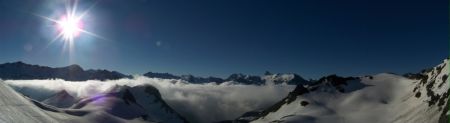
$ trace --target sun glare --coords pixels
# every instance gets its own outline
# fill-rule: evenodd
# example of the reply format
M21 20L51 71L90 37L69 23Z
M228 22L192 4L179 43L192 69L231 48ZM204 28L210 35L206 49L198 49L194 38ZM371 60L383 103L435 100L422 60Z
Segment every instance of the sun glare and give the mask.
M68 42L67 45L72 45L74 40L75 42L75 37L79 36L82 33L90 35L101 39L106 39L96 34L83 29L84 24L83 26L82 20L91 8L93 8L97 2L96 2L90 7L83 11L77 11L78 0L73 1L67 0L65 6L65 11L63 10L65 14L59 19L55 19L45 16L43 16L35 14L35 15L43 18L54 23L56 28L58 32L58 34L50 43L59 39L61 39L66 42ZM72 46L68 47L72 48Z
M71 40L75 37L79 35L80 31L81 29L82 31L82 24L80 20L76 18L69 16L65 17L63 17L57 22L58 24L58 28L64 39L65 40Z
M89 17L88 12L99 2L97 1L95 2L87 8L83 8L83 11L80 11L80 8L78 8L78 0L65 0L64 5L66 9L56 8L54 13L52 17L39 15L40 14L33 14L46 20L52 23L47 23L48 27L52 27L51 31L49 31L52 35L56 33L55 37L47 44L49 45L57 41L61 41L63 45L62 52L68 52L69 58L72 62L72 58L75 48L75 43L84 40L81 38L77 39L77 37L88 35L99 39L106 40L107 39L92 32L85 30L89 25L88 23L84 23L83 20L90 20L85 17Z

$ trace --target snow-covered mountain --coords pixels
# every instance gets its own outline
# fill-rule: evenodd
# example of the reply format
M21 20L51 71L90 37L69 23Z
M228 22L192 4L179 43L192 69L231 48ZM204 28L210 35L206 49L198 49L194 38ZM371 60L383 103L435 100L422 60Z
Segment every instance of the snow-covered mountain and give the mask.
M92 97L85 98L74 104L68 109L65 111L68 112L77 114L79 113L83 113L87 111L92 111L97 112L97 110L119 117L123 119L127 119L147 121L155 122L172 123L182 123L187 121L170 107L162 98L158 90L154 87L150 85L142 85L133 87L125 86L127 85L121 86L118 85L108 91L108 93L103 93L91 96Z
M49 123L53 122L76 123L80 122L93 123L107 122L118 123L127 122L138 123L157 122L168 123L187 122L184 117L192 118L189 113L201 110L205 112L235 112L226 110L242 104L247 103L253 104L254 100L242 103L238 101L231 103L233 105L222 105L227 100L240 100L249 96L240 96L253 91L242 91L245 93L234 93L229 96L222 96L225 92L237 90L227 86L228 82L236 88L247 90L267 89L272 91L275 86L285 86L296 87L286 97L274 104L272 103L281 98L273 99L272 102L256 108L252 107L241 111L232 117L246 111L250 111L233 120L222 122L248 123L288 122L325 123L331 122L344 123L359 123L363 122L378 123L448 123L449 108L448 97L449 90L448 75L448 58L444 62L432 68L423 70L419 73L400 75L384 73L369 76L351 77L342 77L335 75L326 76L318 80L308 81L295 74L274 74L267 72L262 76L255 76L240 74L233 74L225 79L211 77L207 78L197 77L191 75L177 76L166 73L148 73L141 82L119 82L131 80L127 79L115 80L111 82L100 81L84 84L89 87L99 87L100 92L83 89L83 93L76 91L56 90L42 86L12 86L16 91L7 86L0 79L0 123L21 122L41 122ZM168 105L161 96L159 89L174 95L170 98L165 98L175 109ZM186 103L197 104L197 102L208 102L195 108L185 107ZM281 90L252 94L252 96L260 99L259 95L264 96ZM199 118L218 117L207 113L202 113ZM206 91L210 88L222 87L226 89L218 91ZM217 111L210 108L216 106L227 107ZM66 86L83 82L73 82L69 83L58 83ZM79 71L84 71L78 66L67 67ZM111 83L111 86L94 86L103 83ZM209 82L224 83L226 84L196 84ZM192 91L199 95L193 95L182 91ZM209 95L203 93L212 93L211 98L201 98ZM17 81L5 80L9 83L21 81ZM219 120L207 120L210 121L218 121L229 118L223 118ZM47 75L44 70L40 75ZM11 69L0 68L1 71ZM165 88L173 88L169 92ZM158 80L152 83L148 80ZM185 115L183 117L177 111ZM269 85L271 83L280 85ZM265 84L267 86L256 86ZM187 100L197 100L191 102ZM224 115L219 113L215 115ZM83 87L79 85L75 87Z
M18 122L23 123L103 123L123 123L127 122L134 123L151 123L155 122L162 123L182 123L187 121L164 102L158 90L152 86L148 85L141 85L132 87L126 86L118 86L111 88L108 92L89 96L81 99L77 99L65 91L61 91L41 102L31 99L18 93L1 81L0 82L0 109L0 122L5 123L14 123Z
M311 83L300 76L296 74L291 73L285 74L273 74L266 72L266 73L262 78L263 80L273 82L275 84L284 84L282 83L293 85L300 85L298 84L305 85Z
M1 105L0 111L1 115L0 116L0 122L3 123L12 123L16 122L21 123L57 123L57 120L55 118L62 117L66 116L62 113L55 113L46 109L50 109L48 108L41 108L36 105L29 99L16 92L11 88L9 86L2 82L0 82L0 107Z
M115 71L101 70L84 70L78 65L71 65L66 67L54 68L43 66L34 65L26 64L22 62L16 62L10 63L0 64L0 78L5 80L8 79L20 80L35 79L52 79L56 78L63 79L69 81L73 81L98 80L111 80L123 78L129 78L132 76L128 76Z
M235 122L239 123L244 122L260 123L277 122L295 123L299 122L306 123L360 123L364 122L375 123L448 123L448 107L449 109L448 98L449 87L448 80L448 58L444 62L435 67L423 71L417 74L408 74L404 76L386 73L378 74L373 76L355 77L341 77L334 75L324 77L317 81L307 85L299 85L286 97L272 106L260 111L251 111L232 121L223 121L226 122Z
M310 82L304 79L300 76L296 74L291 73L283 74L280 73L276 74L266 73L265 75L261 76L247 75L239 73L233 74L232 74L227 78L223 79L218 77L199 77L191 75L185 75L177 76L172 74L166 73L149 72L144 74L144 76L151 78L172 79L180 79L188 82L197 84L202 83L206 83L215 82L219 84L222 83L226 82L230 82L239 84L254 85L263 85L267 83L268 82L272 82L275 84L291 84L289 85L306 84Z
M54 106L60 108L67 108L71 106L77 102L77 99L68 93L67 91L63 90L62 90L41 102L45 104Z

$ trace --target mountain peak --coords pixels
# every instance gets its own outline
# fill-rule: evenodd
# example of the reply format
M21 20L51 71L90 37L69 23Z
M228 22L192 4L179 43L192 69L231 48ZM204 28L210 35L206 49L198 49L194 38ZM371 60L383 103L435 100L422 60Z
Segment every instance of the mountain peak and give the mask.
M49 98L47 99L42 102L43 103L54 106L61 108L65 108L69 107L76 102L76 101L75 97L71 96L66 90L61 90Z
M21 61L15 61L17 62L6 63L4 64L11 65L22 66L26 65L33 66L28 64L27 64Z
M16 61L16 62L11 63L13 64L26 64L24 62L20 61Z
M83 69L80 65L76 64L73 64L64 68L68 68L70 70L79 71L83 71Z
M264 75L272 75L272 73L268 71L265 71Z

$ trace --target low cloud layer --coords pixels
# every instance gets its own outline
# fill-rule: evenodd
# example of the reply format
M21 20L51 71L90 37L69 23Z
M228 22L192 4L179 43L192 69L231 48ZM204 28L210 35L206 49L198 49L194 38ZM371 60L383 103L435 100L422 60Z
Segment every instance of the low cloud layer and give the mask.
M83 82L69 82L62 80L4 80L16 90L39 101L41 101L62 90L66 90L71 95L78 98L84 98L94 94L103 93L116 85L124 85L133 86L145 84L149 84L155 86L160 92L164 100L173 108L183 116L187 118L189 121L206 123L229 119L233 119L248 111L256 110L265 108L277 102L287 95L295 86L289 85L277 85L269 84L264 86L244 85L225 83L218 85L214 83L204 84L191 84L178 80L173 80L150 78L139 76L132 79L125 79L105 81L101 81L91 80Z

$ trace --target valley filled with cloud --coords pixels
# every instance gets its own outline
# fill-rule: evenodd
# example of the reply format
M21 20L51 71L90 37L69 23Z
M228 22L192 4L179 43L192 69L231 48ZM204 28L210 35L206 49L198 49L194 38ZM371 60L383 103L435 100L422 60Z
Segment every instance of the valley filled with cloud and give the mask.
M136 76L131 79L108 80L104 81L92 80L76 82L65 81L60 79L52 80L5 80L4 82L11 86L15 90L37 101L42 101L50 97L63 90L67 91L69 94L79 100L94 95L107 93L116 86L127 85L131 87L136 86L149 84L157 88L161 94L162 98L175 110L190 121L195 122L213 122L233 119L240 116L246 112L256 110L262 110L267 107L272 105L286 96L291 91L295 88L295 85L275 84L268 82L264 85L244 85L227 82L219 84L214 83L196 84L192 84L182 80L169 79L149 78L142 76Z

